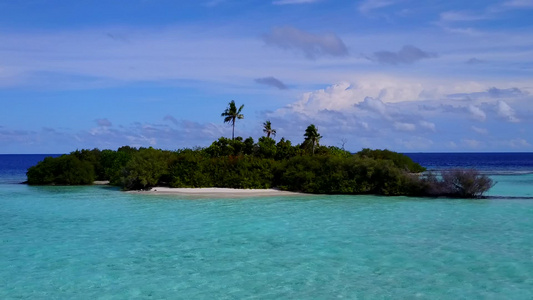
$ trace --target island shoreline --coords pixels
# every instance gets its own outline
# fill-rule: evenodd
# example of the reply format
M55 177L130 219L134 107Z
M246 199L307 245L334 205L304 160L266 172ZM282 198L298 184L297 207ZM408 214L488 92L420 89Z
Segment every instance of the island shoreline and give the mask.
M193 196L225 198L252 197L290 196L294 196L311 195L313 194L286 191L271 188L269 189L244 189L222 188L213 187L209 188L180 188L158 187L154 187L149 190L126 191L130 193L152 195L168 195L189 196Z

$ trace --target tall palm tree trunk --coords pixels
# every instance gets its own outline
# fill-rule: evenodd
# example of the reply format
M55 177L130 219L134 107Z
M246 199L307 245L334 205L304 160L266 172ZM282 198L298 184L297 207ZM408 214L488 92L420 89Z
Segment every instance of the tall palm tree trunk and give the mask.
M235 118L232 123L232 140L234 140L234 134L235 122Z

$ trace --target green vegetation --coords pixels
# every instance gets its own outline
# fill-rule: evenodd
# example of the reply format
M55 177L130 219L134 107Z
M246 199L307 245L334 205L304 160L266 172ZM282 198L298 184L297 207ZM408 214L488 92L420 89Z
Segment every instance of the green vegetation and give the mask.
M232 100L228 105L228 106L225 110L221 115L224 119L224 123L231 123L232 127L232 140L234 140L234 132L236 119L242 119L245 117L244 116L241 112L245 105L241 105L237 110L236 105L234 100Z
M172 151L144 148L121 147L117 150L78 150L56 158L49 157L27 170L28 184L43 185L47 184L70 185L92 184L96 180L109 180L111 184L126 190L148 189L155 186L184 187L271 188L309 193L334 194L367 194L421 196L480 197L494 184L489 178L474 171L456 171L444 173L439 177L432 174L419 175L426 170L403 154L385 150L364 149L354 155L340 148L319 145L320 135L313 124L306 129L303 144L293 146L291 141L283 139L277 142L269 136L274 134L270 122L264 122L266 135L255 142L251 137L244 140L240 137L230 139L222 137L215 141L209 147Z
M311 149L311 153L313 154L315 153L315 149L318 145L319 147L319 142L322 137L318 132L318 130L314 124L312 124L307 127L304 135L305 139L303 144L302 145L303 147L307 149Z
M274 138L276 134L276 130L271 128L271 122L272 121L268 120L267 121L263 123L263 131L267 136L267 138L270 138L271 134Z
M420 178L420 182L426 195L454 197L461 198L481 198L486 191L487 191L496 184L487 176L475 170L469 169L464 170L460 169L454 169L445 171L440 174L440 179L435 174L429 173Z

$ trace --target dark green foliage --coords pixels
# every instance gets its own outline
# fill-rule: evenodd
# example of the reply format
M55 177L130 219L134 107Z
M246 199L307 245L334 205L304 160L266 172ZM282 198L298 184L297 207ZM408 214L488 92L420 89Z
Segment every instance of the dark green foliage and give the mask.
M64 155L55 158L49 157L46 158L35 166L30 167L27 172L28 184L35 185L57 184L60 185L81 185L92 184L95 179L95 174L94 167L89 161L83 161L72 155Z
M282 160L290 158L303 153L301 149L298 147L292 146L291 141L289 140L285 140L283 137L276 145L276 154L275 159L278 160Z
M286 190L310 193L333 194L362 194L472 197L481 197L493 184L489 178L472 170L454 170L443 174L439 177L432 174L417 175L425 169L404 155L386 150L375 150L365 149L354 155L337 147L320 146L315 143L314 150L299 145L293 146L290 141L283 138L277 143L270 137L261 137L256 144L251 137L244 140L238 136L234 140L222 137L206 148L184 149L176 151L167 151L150 148L141 148L121 147L117 151L107 150L77 150L69 154L54 158L47 158L27 170L28 184L90 184L95 180L109 180L111 184L118 186L125 190L146 189L156 186L185 187L271 188L276 187Z
M208 147L203 150L211 157L219 157L231 155L238 155L242 154L246 151L251 151L247 148L247 144L249 148L250 141L247 138L247 143L243 142L242 138L238 137L233 140L223 137L222 137L215 141Z
M304 135L305 139L303 143L302 144L302 148L306 150L309 153L313 154L315 153L315 149L319 146L319 142L322 137L318 132L318 131L317 127L313 124L312 124L307 127Z
M263 158L270 158L272 159L276 157L277 147L276 149L276 144L275 140L269 137L260 137L257 144L258 145L256 153L256 156Z
M366 148L355 154L359 156L375 159L388 160L393 162L395 166L403 170L413 173L420 173L425 171L426 169L418 164L414 162L407 156L403 154L387 150L378 150L380 149L373 150Z
M169 165L172 164L175 158L175 154L169 151L158 150L151 148L141 149L136 153L134 153L123 169L120 180L120 184L123 188L128 190L133 189L146 189L164 183L170 179L169 174Z
M169 166L170 179L169 186L172 187L189 187L193 188L198 187L207 187L214 186L210 174L206 173L206 169L214 159L210 158L205 152L186 149L181 151L178 154L175 161Z
M122 151L102 150L100 162L103 168L104 176L98 179L101 180L109 180L112 185L120 185L121 181L121 177L124 169L126 165L134 154L137 153L137 150L133 151Z
M244 139L244 143L243 154L246 155L252 155L254 151L255 145L255 143L252 137L250 137L245 140Z
M276 184L283 189L299 191L309 193L344 194L364 194L368 193L386 195L406 195L410 194L411 185L405 185L411 180L408 174L396 168L391 161L365 158L336 156L316 155L312 156L297 156L283 162L276 170Z

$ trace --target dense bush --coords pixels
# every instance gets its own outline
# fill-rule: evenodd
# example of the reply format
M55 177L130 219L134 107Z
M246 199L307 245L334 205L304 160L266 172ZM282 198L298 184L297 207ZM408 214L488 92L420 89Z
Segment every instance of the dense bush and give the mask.
M420 173L425 171L426 169L418 164L414 162L407 156L400 153L395 152L388 150L380 150L378 149L374 150L366 148L355 154L359 156L375 159L388 160L393 162L395 166L403 170L413 173Z
M92 184L95 179L95 172L94 167L89 161L82 161L73 155L64 155L55 158L47 157L36 165L29 168L27 174L28 180L28 184L41 185L51 184L66 185L79 185Z
M407 173L397 168L390 160L377 160L353 156L349 157L337 156L315 156L300 156L294 157L281 163L275 172L275 184L283 189L311 193L342 194L369 194L367 193L386 195L409 195L415 180Z
M131 158L121 170L120 184L123 188L128 190L135 189L146 189L160 184L167 183L169 179L169 167L176 155L169 151L165 151L149 148L147 149L141 149L137 152L133 154Z
M479 198L492 187L496 184L487 175L481 174L477 171L472 169L468 169L464 170L460 169L454 169L441 172L440 177L432 173L425 174L420 180L421 194L426 195L465 198Z
M244 139L237 137L233 140L221 138L204 148L167 151L150 148L133 148L126 146L116 150L78 150L56 158L47 158L27 170L28 184L90 184L95 180L109 180L111 184L118 186L125 190L146 189L156 186L185 187L271 188L276 187L286 190L310 193L341 194L418 195L423 196L480 197L494 184L488 177L471 170L463 171L456 170L444 173L440 177L430 174L417 175L425 169L404 155L387 150L376 150L364 149L354 155L340 148L315 145L312 151L282 138L277 144L271 137L261 137L256 144L252 138Z

